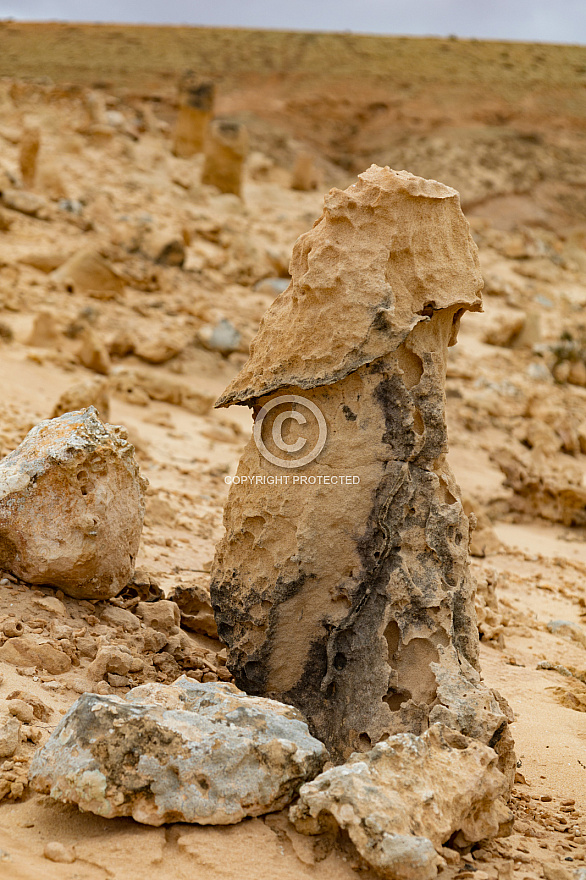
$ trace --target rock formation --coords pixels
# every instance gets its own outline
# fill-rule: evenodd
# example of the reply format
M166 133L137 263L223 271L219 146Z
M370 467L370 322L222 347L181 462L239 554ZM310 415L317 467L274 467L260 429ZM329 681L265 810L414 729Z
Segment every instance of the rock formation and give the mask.
M187 71L181 79L179 86L179 106L178 115L173 135L173 144L172 151L174 155L183 158L188 158L203 150L207 130L213 114L215 94L215 85L211 82L197 78L192 71Z
M265 314L248 361L216 405L245 404L254 408L255 430L272 462L250 441L243 454L225 511L226 535L218 546L212 572L211 595L220 637L229 647L229 666L239 687L250 693L270 696L299 707L336 762L397 732L420 734L436 720L498 749L509 779L514 766L507 720L495 695L480 682L473 582L468 569L469 523L447 460L444 385L448 345L454 345L462 312L481 309L481 281L476 251L455 190L436 182L373 166L345 191L330 190L321 219L295 243L291 265L292 282ZM279 400L281 394L297 396L295 405Z
M377 745L366 755L355 754L341 767L333 767L301 787L299 802L289 810L292 820L301 833L316 834L324 830L332 819L347 832L364 859L383 876L395 880L434 880L438 868L447 866L441 854L443 844L465 849L475 842L492 837L512 826L513 815L499 798L507 793L508 786L503 774L497 769L495 751L435 723L420 737L401 733Z
M124 280L112 268L107 260L97 251L91 248L86 248L76 253L51 274L52 279L64 285L69 292L81 292L89 294L98 299L114 299L124 291Z
M138 822L158 826L166 822L192 822L200 824L234 824L245 818L283 809L295 796L301 784L319 773L328 755L322 744L310 736L306 724L295 710L268 700L251 698L230 684L202 683L181 677L173 685L149 684L132 689L124 699L85 694L75 703L31 764L30 779L33 787L59 800L76 803L82 808L104 817L131 816Z
M147 483L139 474L133 448L127 441L120 427L103 425L93 407L84 411L68 413L58 418L41 422L32 429L17 449L0 461L0 567L29 583L54 585L76 598L103 599L117 595L132 578L144 517L144 491Z
M313 155L309 151L302 150L296 156L295 162L292 174L291 188L300 191L310 191L318 188L320 181L320 176L315 166Z
M37 168L37 160L40 147L40 132L39 127L34 127L26 128L21 138L19 158L20 170L23 184L25 188L30 188L34 185Z
M243 163L247 156L249 140L246 128L238 122L227 120L216 120L209 126L205 146L205 157L201 183L215 186L223 193L231 193L240 196L241 192Z

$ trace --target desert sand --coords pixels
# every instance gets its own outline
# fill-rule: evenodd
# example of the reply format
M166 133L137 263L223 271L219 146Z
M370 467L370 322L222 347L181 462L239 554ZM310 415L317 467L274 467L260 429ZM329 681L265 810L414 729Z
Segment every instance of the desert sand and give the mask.
M321 215L324 194L333 186L347 187L372 161L456 187L480 252L485 312L463 316L458 344L449 350L446 395L451 468L478 523L471 545L484 682L510 702L518 763L512 796L513 832L455 857L442 877L564 880L586 876L586 321L586 178L584 173L586 56L583 48L459 41L109 26L24 25L2 22L0 34L0 456L8 455L39 420L94 403L108 423L125 426L149 486L135 582L112 602L79 600L0 571L0 642L6 643L18 621L27 635L50 643L71 658L69 671L55 675L36 665L16 666L0 657L0 702L19 698L35 709L16 754L0 763L0 878L213 880L375 877L347 840L298 834L283 811L225 828L174 824L152 829L127 819L106 820L31 792L27 784L29 761L73 702L85 691L119 694L144 681L173 682L197 656L200 679L230 681L225 648L217 638L207 597L214 547L223 535L222 514L230 482L253 426L247 407L213 410L213 404L241 368L263 313L286 286L293 242ZM203 154L182 158L171 153L179 76L190 66L216 81L216 114L247 126L250 142L240 197L202 183ZM187 587L198 587L197 621L187 630L192 653L143 651L143 669L95 681L87 672L100 644L135 645L111 609ZM300 153L313 159L301 189L296 164ZM228 321L232 340L218 347L213 332ZM80 271L78 254L91 255L90 268Z

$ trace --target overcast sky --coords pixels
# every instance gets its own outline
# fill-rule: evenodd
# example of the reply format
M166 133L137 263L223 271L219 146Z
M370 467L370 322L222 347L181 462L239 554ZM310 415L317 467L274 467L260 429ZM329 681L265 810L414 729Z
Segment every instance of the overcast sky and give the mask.
M310 30L328 30L379 33L470 37L586 44L586 0L455 0L163 0L34 0L0 0L0 17L27 20L55 20L181 24Z

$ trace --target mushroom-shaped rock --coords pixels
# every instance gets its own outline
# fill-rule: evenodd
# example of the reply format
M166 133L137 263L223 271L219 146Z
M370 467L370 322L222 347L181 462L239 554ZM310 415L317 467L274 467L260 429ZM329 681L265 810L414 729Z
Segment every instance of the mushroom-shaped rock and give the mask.
M33 760L29 777L34 788L104 817L132 816L136 821L157 826L167 822L190 822L200 824L234 824L246 817L279 810L291 802L303 782L315 777L328 758L324 746L310 735L306 724L295 709L269 700L249 697L230 684L212 683L204 684L182 677L172 685L147 684L133 689L123 698L85 694L80 697Z
M345 191L332 190L326 198L323 217L294 246L291 284L265 314L248 360L216 405L247 404L255 410L254 436L242 455L225 510L226 535L217 547L210 590L219 634L229 649L228 665L241 689L297 705L337 762L399 731L420 734L436 719L500 749L503 769L512 774L513 759L506 718L495 695L480 681L473 584L468 567L469 526L455 481L446 460L445 377L448 346L454 344L462 311L481 309L481 279L475 245L453 188L374 165Z
M67 413L57 418L41 422L30 431L19 447L0 462L0 567L29 583L54 585L75 598L103 599L115 596L132 578L144 517L144 491L147 483L139 474L133 447L126 441L124 429L101 423L94 406L83 411Z

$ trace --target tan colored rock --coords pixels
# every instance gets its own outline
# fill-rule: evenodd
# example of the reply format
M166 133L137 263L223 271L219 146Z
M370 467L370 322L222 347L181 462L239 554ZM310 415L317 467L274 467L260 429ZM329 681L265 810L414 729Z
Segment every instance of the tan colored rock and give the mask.
M23 214L45 220L51 219L52 213L50 206L46 198L37 194L16 189L3 188L0 192L0 202L6 207Z
M242 124L234 121L217 119L209 127L205 144L205 156L201 182L208 185L214 186L223 193L231 193L241 197L243 165L248 152L249 139L247 130Z
M300 191L309 191L318 189L320 186L320 175L315 166L313 155L307 151L302 150L296 156L295 162L292 175L291 188Z
M503 485L514 492L508 499L509 510L530 518L540 518L562 523L567 526L586 526L586 490L581 466L565 456L563 461L545 457L520 449L503 448L491 454L491 460L497 464L505 476Z
M90 248L81 250L72 256L67 261L50 275L53 280L63 285L71 292L80 292L88 294L98 299L115 299L124 292L124 281L112 268L106 259L96 250Z
M101 420L105 422L108 421L110 408L109 401L109 387L108 380L99 378L91 378L85 381L77 383L66 390L61 396L56 404L52 413L52 419L68 412L74 412L93 406L95 407Z
M41 142L40 129L36 126L25 129L21 138L20 144L19 163L22 181L25 188L30 188L34 186L37 168L37 160Z
M218 633L209 594L203 587L194 584L189 586L178 586L170 595L170 599L180 608L181 625L190 630L204 634L212 638L218 638Z
M13 717L0 724L0 758L8 758L12 757L18 748L20 743L20 739L21 723L18 719Z
M178 632L181 619L180 610L175 602L166 599L153 602L139 602L135 609L137 616L141 618L146 625L156 630L170 635Z
M161 364L169 361L181 353L186 347L188 340L183 333L172 332L153 333L150 338L138 338L134 344L134 352L140 359L153 364Z
M36 666L46 670L53 675L61 674L68 671L71 667L71 661L68 655L62 651L45 642L38 642L32 634L8 639L0 649L0 659L19 667L27 667Z
M107 347L91 329L85 328L80 336L80 343L77 354L78 360L83 366L92 371L104 375L108 375L111 369L111 362Z
M129 649L124 646L103 646L98 651L95 658L88 668L88 674L93 680L98 681L103 679L107 673L112 673L120 675L125 675L131 670L133 663L133 657Z
M185 383L170 376L159 375L143 370L117 370L112 379L112 385L113 391L126 400L143 405L148 403L149 399L170 403L183 408L196 415L207 415L213 407L213 397L204 391L198 390L189 386Z
M586 365L582 360L578 360L571 363L567 379L567 383L581 387L586 387Z
M44 310L35 315L31 332L26 341L27 345L38 347L53 347L60 341L61 335L57 326L54 315L48 311Z
M72 864L76 859L74 848L66 845L58 841L50 841L44 845L43 855L46 859L53 862L57 863Z
M444 389L448 345L455 343L460 316L467 309L479 310L481 285L476 249L453 188L373 165L346 191L332 190L325 200L324 216L295 245L291 266L292 283L265 313L248 362L216 404L246 403L254 408L256 437L265 443L262 455L253 439L245 449L225 511L226 535L217 547L210 592L220 636L229 648L228 664L240 688L297 705L337 763L396 732L422 733L443 706L455 728L486 743L501 741L507 773L513 768L506 719L493 695L481 682L478 670L478 639L468 558L469 525L447 460ZM299 397L294 406L278 398L291 392ZM315 409L325 425L325 439Z
M174 231L167 229L157 229L147 233L142 240L141 245L141 251L150 259L161 265L182 267L185 261L185 243L182 235Z
M208 127L213 115L215 95L215 84L207 80L198 78L193 71L186 71L179 82L179 105L178 114L173 135L173 144L172 151L174 155L183 158L188 158L203 150Z
M497 767L497 756L491 748L469 739L437 723L419 737L409 734L399 734L377 745L366 755L354 754L346 764L327 770L301 788L299 802L290 809L290 817L299 832L313 834L326 830L332 817L339 827L345 830L367 863L388 880L433 880L445 862L440 853L443 843L465 848L480 840L493 837L511 828L513 816L499 798L508 793L507 781Z
M31 430L20 446L0 462L0 566L29 583L54 585L75 598L102 599L116 595L131 580L143 522L145 481L140 477L133 450L119 426L104 426L93 407L82 412L68 413L56 419L41 422Z

